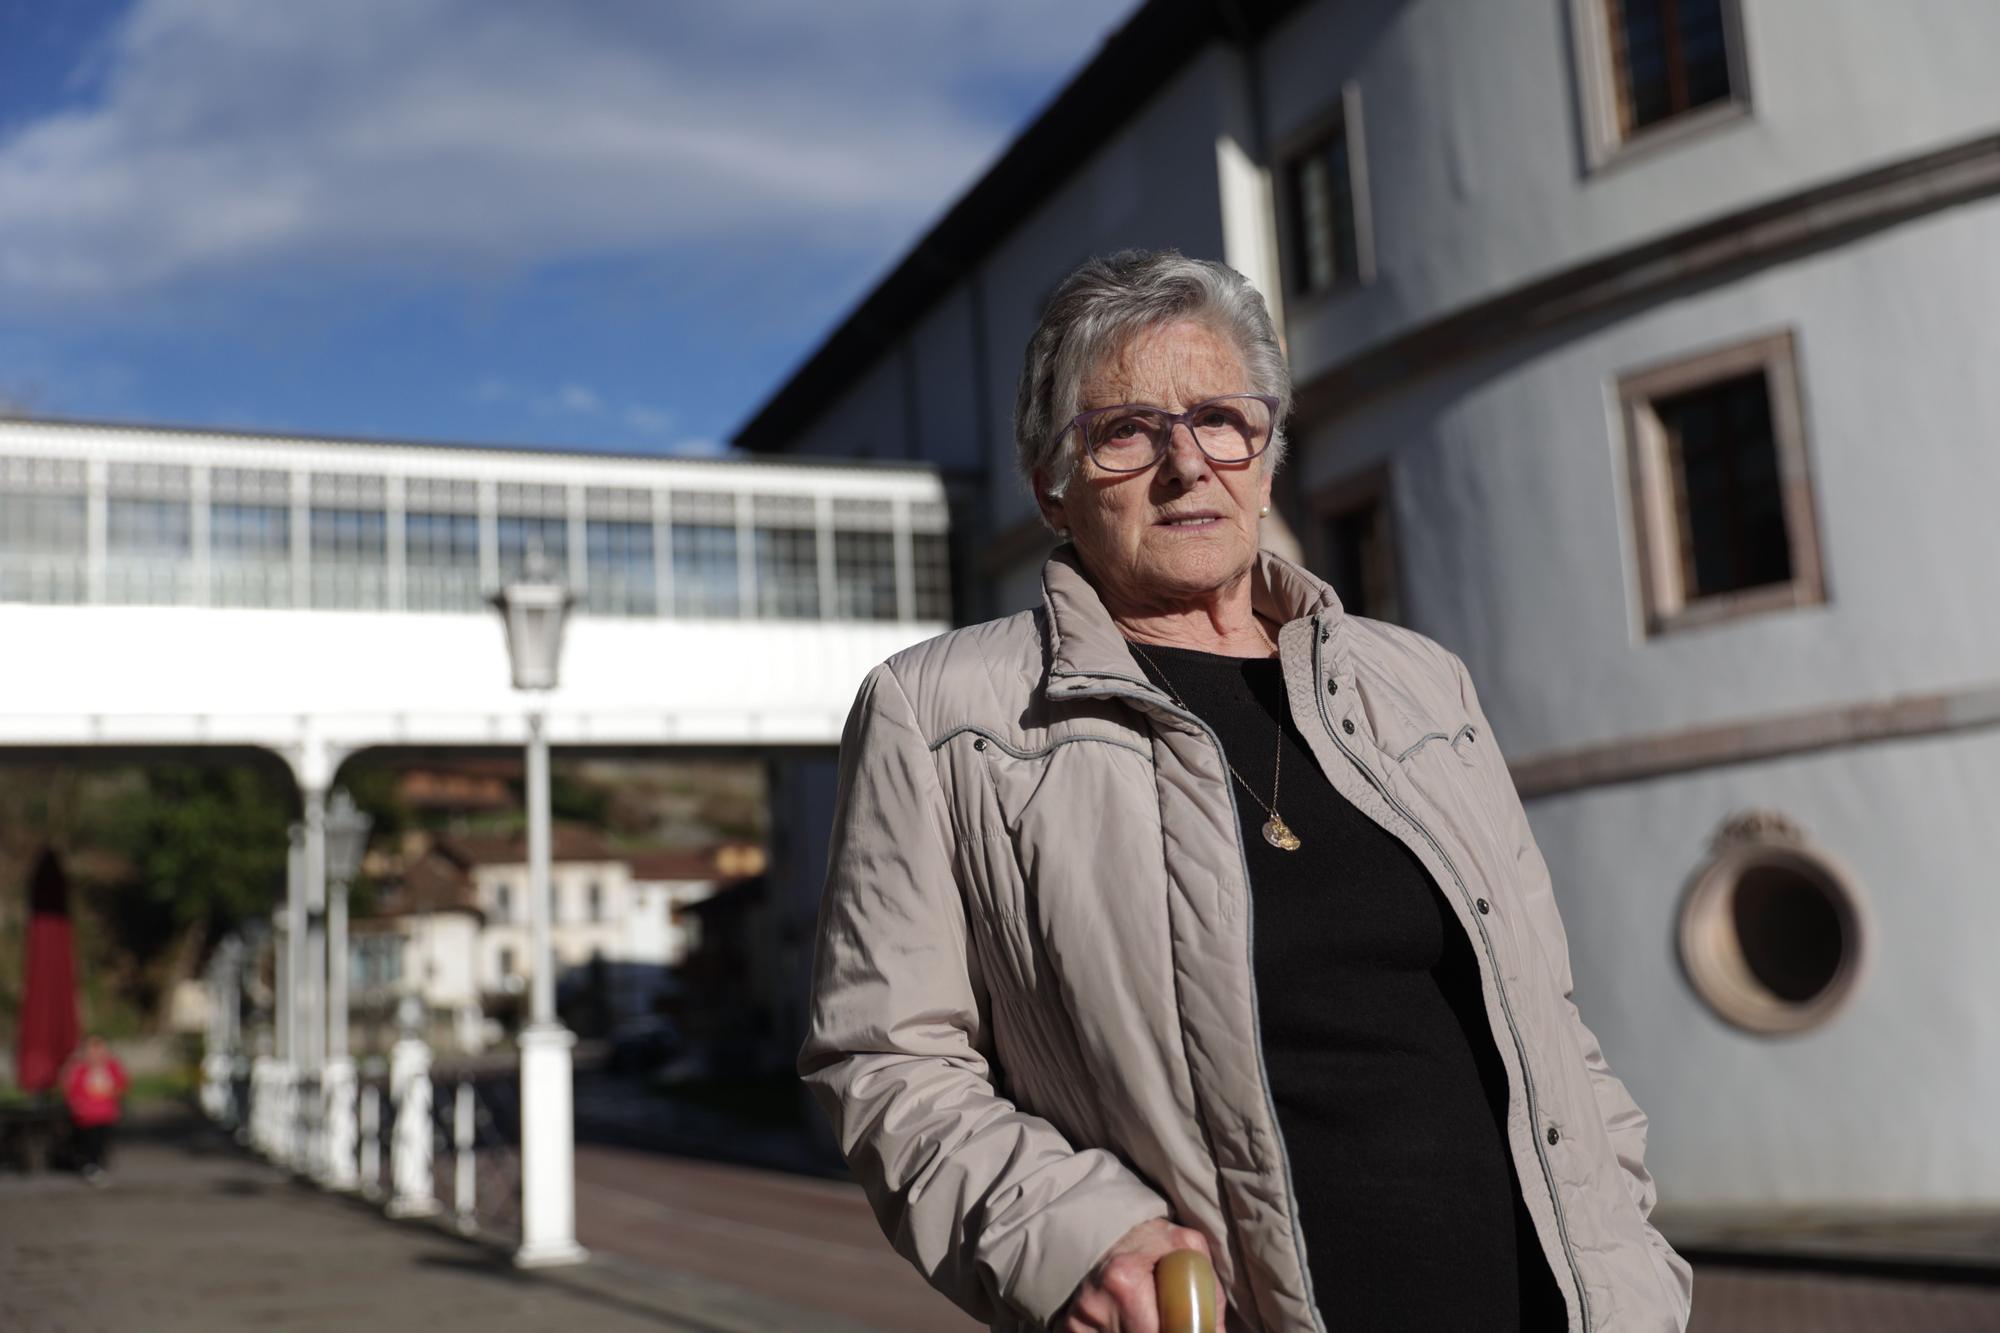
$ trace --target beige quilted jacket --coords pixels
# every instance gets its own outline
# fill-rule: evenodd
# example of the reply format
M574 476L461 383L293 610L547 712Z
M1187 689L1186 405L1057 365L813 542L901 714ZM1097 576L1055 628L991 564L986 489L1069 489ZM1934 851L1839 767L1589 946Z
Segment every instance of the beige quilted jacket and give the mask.
M810 1029L799 1062L892 1243L952 1300L999 1330L1044 1327L1107 1247L1141 1220L1168 1215L1214 1240L1235 1329L1324 1329L1340 1312L1316 1313L1283 1144L1266 1087L1252 973L1249 892L1231 784L1214 734L1149 684L1067 547L1044 567L1044 608L953 632L901 652L867 676L843 735L838 806L819 930ZM1328 585L1268 552L1255 570L1254 604L1277 622L1293 717L1337 791L1409 846L1440 884L1479 956L1491 1033L1511 1079L1508 1136L1528 1207L1578 1333L1657 1333L1686 1327L1692 1272L1648 1222L1655 1189L1643 1162L1647 1123L1571 1004L1568 952L1548 874L1461 662L1425 637L1344 613Z

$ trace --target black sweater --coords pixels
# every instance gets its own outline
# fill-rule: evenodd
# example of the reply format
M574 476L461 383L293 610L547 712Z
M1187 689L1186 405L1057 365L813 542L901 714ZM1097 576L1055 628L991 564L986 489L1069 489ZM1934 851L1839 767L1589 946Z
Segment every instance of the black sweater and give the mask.
M1504 1133L1508 1082L1486 1020L1472 945L1429 874L1409 848L1338 795L1291 723L1280 663L1147 646L1140 664L1215 730L1233 767L1256 793L1233 781L1252 886L1255 975L1267 1072L1291 1169L1316 1302L1332 1329L1522 1331L1565 1328L1562 1301L1523 1208ZM1284 746L1277 809L1303 844L1296 852L1273 848L1262 836L1281 726Z

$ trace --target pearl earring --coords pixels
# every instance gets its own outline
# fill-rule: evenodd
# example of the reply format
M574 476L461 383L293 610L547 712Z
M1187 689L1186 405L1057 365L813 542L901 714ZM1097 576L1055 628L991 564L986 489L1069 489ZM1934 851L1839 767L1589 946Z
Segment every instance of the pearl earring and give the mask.
M1268 505L1267 505L1260 508L1260 517L1268 516L1270 510Z

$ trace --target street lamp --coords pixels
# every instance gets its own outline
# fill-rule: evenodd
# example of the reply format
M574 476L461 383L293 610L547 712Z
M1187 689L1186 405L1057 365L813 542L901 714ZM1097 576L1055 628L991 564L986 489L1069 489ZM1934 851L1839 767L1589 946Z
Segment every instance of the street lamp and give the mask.
M587 1257L574 1238L572 1035L555 1020L554 965L550 931L551 914L549 754L543 709L537 703L527 709L527 790L531 977L530 1020L519 1036L522 1192L522 1242L514 1257L517 1266L534 1267L580 1262ZM492 600L504 623L514 688L539 693L556 687L565 620L575 597L555 575L539 548L530 551L523 577L503 587Z
M323 821L327 878L329 883L326 1064L323 1079L327 1129L323 1180L332 1189L350 1189L356 1186L356 1151L358 1144L355 1071L348 1054L348 900L351 881L360 870L373 820L358 808L343 788L335 791Z

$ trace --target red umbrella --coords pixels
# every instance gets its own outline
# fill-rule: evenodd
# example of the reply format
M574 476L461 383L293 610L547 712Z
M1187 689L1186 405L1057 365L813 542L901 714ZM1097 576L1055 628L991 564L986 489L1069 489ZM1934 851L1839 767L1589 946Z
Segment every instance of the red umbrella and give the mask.
M76 973L66 877L53 850L45 849L31 877L25 982L17 1036L17 1082L24 1092L51 1088L79 1040Z

